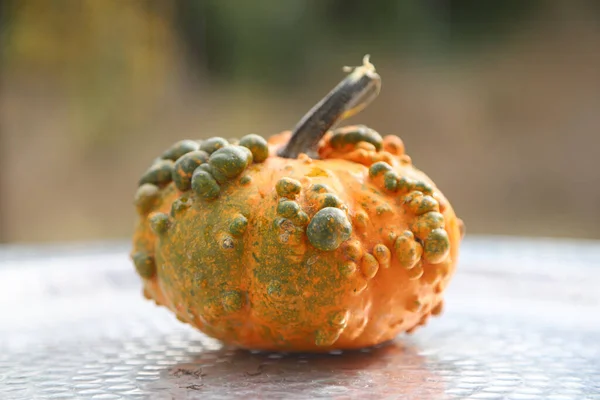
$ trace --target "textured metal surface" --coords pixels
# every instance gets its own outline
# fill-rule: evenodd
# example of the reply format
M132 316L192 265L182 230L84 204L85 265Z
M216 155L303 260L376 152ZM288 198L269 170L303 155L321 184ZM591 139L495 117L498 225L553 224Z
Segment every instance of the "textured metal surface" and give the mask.
M452 398L492 399L600 399L600 244L493 238L477 238L466 241L459 271L448 292L445 314L411 336L402 336L388 345L356 352L316 356L254 353L229 349L178 322L173 316L141 298L139 284L122 246L85 249L44 250L41 255L28 247L0 249L0 399L184 399L281 398L437 399Z

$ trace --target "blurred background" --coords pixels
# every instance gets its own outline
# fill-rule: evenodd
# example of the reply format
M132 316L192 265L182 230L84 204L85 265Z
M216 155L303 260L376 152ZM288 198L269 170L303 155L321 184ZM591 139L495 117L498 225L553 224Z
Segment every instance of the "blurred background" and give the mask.
M415 164L434 179L467 224L468 233L600 238L600 2L591 0L505 1L450 0L372 1L346 0L153 0L2 0L0 8L0 242L42 242L126 237L132 233L135 216L132 200L138 179L156 156L178 139L214 136L237 137L253 132L266 136L293 127L299 118L343 77L342 65L358 65L367 52L384 80L381 96L365 111L348 122L366 124L382 133L400 135Z

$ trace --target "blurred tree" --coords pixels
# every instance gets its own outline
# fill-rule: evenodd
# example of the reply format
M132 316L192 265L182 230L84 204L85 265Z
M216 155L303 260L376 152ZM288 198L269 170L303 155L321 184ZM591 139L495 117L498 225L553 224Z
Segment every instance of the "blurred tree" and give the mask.
M332 59L332 48L339 54L359 56L366 52L394 54L398 57L412 55L429 57L447 55L447 49L466 48L502 37L539 7L538 1L494 0L483 2L472 0L412 0L408 1L382 0L375 3L358 0L263 0L259 2L207 0L190 1L176 0L176 27L193 63L216 78L226 80L250 80L261 84L292 85L307 69L304 60L324 58Z
M143 1L95 0L20 0L8 2L5 11L10 17L8 24L4 29L8 32L4 50L6 68L15 76L36 77L42 85L52 84L52 90L67 91L71 104L73 117L83 119L88 130L80 132L82 136L90 136L94 145L114 140L129 118L123 119L124 113L117 112L130 102L156 99L166 82L168 72L174 61L171 23L173 11L169 2L147 0Z

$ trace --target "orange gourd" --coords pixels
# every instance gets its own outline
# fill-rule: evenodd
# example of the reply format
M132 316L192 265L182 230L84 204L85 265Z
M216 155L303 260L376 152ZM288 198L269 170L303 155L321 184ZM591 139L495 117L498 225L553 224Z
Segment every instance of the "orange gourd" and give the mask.
M400 139L391 135L383 138L375 131L362 125L331 129L336 122L362 109L379 92L380 78L366 58L363 66L358 67L303 118L293 132L278 133L267 141L253 133L231 143L221 138L180 141L164 153L142 177L135 201L139 216L134 238L133 261L143 281L145 296L173 311L180 320L190 324L225 343L251 349L298 351L324 351L371 346L391 339L401 332L412 331L442 310L443 292L455 270L462 233L462 222L457 218L449 202L429 178L413 166Z

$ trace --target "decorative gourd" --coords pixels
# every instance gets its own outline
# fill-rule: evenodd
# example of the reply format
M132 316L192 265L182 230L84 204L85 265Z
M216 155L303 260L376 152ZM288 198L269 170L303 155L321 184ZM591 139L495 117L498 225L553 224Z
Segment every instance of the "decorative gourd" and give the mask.
M221 138L179 141L164 153L141 178L135 201L140 218L134 235L133 263L143 280L145 296L173 311L179 319L228 344L251 349L295 351L324 351L371 346L391 339L401 332L411 332L442 311L442 294L455 270L463 226L447 200L428 177L413 166L397 136L382 136L366 126L351 126L330 130L336 122L363 109L379 93L380 79L367 58L303 118L294 130L273 136L268 141L252 133L232 142Z

